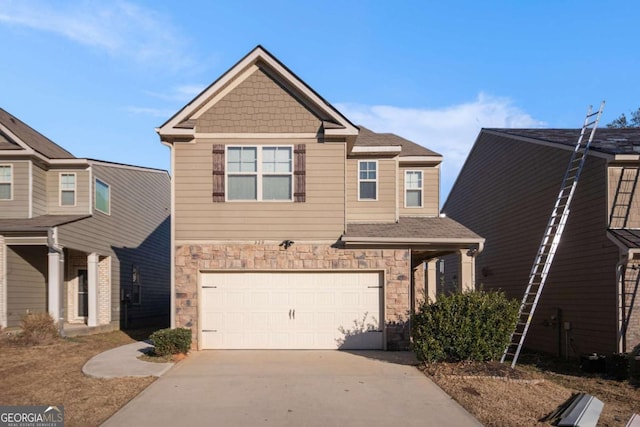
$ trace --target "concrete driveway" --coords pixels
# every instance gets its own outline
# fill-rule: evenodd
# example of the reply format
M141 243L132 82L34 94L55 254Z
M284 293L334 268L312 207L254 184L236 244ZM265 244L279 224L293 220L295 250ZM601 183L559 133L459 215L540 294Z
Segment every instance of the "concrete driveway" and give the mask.
M333 351L203 351L194 353L165 374L106 422L104 426L190 426L200 425L223 426L416 426L478 426L482 425L412 365L415 361L411 353L369 351L355 352Z

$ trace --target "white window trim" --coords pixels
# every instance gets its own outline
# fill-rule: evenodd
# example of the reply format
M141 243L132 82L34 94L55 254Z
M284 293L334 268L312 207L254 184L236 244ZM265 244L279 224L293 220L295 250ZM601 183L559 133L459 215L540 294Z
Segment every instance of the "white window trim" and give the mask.
M404 183L404 207L408 209L419 209L424 207L424 171L420 170L405 170ZM421 202L419 206L407 206L407 194L410 189L414 191L419 190L421 195L420 200ZM420 173L420 178L421 184L420 188L413 188L409 189L407 186L407 177L409 173Z
M10 177L9 181L3 181L0 183L5 184L9 184L10 188L10 197L7 199L0 199L0 202L4 202L13 201L14 197L14 171L13 164L0 164L0 166L5 167L9 167L10 173Z
M100 209L97 204L97 198L98 200L97 194L95 194L94 201L94 206L95 210L102 213L110 216L111 198L111 196L110 185L104 181L98 178L95 178L95 184L94 193L97 193L98 183L99 182L107 187L109 196L108 199L108 211L106 212Z
M295 182L294 178L295 164L294 146L287 144L272 144L268 145L225 145L225 157L224 162L225 168L225 202L236 203L256 202L277 203L292 203L294 199ZM262 153L264 148L289 148L291 151L291 169L289 173L264 173L262 170L263 155ZM288 174L291 178L291 189L290 198L286 200L263 200L263 193L262 176L284 176ZM256 172L236 172L230 173L228 169L228 152L229 148L239 148L256 148ZM236 176L236 175L255 176L257 181L256 199L229 199L228 179L229 175Z
M378 201L379 191L379 167L378 160L358 160L357 173L357 179L358 177L357 183L358 201L369 202L373 202ZM362 199L360 193L360 182L375 182L376 186L376 190L375 199ZM364 179L364 180L360 178L360 165L365 162L368 163L374 162L376 170L376 177L374 180L368 179Z
M77 205L77 173L73 172L60 172L59 175L59 206L62 207L76 207ZM73 190L74 196L74 203L71 205L63 205L62 202L62 191L63 193L62 182L62 176L64 175L73 175L74 177L74 186ZM70 190L64 190L65 191L72 191Z

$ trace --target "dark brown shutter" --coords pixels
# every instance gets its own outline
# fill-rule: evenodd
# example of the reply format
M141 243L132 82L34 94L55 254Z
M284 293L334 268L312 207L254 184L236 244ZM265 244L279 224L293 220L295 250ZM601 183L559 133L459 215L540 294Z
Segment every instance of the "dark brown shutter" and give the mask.
M214 144L212 152L213 180L213 202L225 202L225 147L223 144Z
M305 144L296 144L294 150L295 157L294 162L294 177L295 181L294 186L294 202L306 202L306 148Z

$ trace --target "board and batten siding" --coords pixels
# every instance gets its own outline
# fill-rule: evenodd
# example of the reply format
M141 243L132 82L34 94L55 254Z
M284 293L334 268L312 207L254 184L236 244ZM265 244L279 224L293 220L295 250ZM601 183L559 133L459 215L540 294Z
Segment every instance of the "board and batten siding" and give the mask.
M393 222L396 218L396 198L397 190L396 186L397 162L395 158L349 158L347 161L347 179L346 183L347 193L347 222ZM364 161L377 161L378 165L377 184L378 197L376 201L370 200L358 201L358 169L359 160Z
M224 240L236 241L275 240L305 240L334 241L344 232L344 143L320 143L313 139L260 140L242 139L205 139L192 144L175 144L174 178L175 182L175 240L181 241ZM213 202L212 151L214 144L241 145L253 146L262 145L285 145L306 144L306 198L305 202L281 201L233 201Z
M6 246L6 253L7 281L10 285L7 290L7 327L13 327L20 326L20 322L26 314L47 312L47 248L43 246Z
M90 174L88 169L83 170L69 169L50 169L47 173L47 199L48 213L56 215L83 214L90 213L90 202L91 198L89 192L93 185L90 181ZM63 173L76 173L76 201L75 206L61 206L60 201L60 175Z
M570 156L570 151L520 141L483 132L473 148L443 208L445 214L486 238L485 249L476 258L476 281L486 289L502 289L512 298L521 299L528 281L528 276L555 200ZM569 351L570 356L594 352L605 354L616 351L616 264L619 250L606 238L607 218L607 169L605 160L594 156L588 156L572 205L569 218L529 332L525 346L553 353ZM571 329L567 332L570 343L565 342L565 333L557 316L561 309L561 322L570 322ZM451 262L444 265L449 280L455 273L456 263Z
M33 199L32 204L32 213L34 217L47 214L47 171L32 163L32 195Z
M29 161L6 161L0 160L0 165L12 165L12 200L0 200L0 218L29 218Z
M99 164L91 165L93 177L91 187L94 192L96 178L109 185L110 191L110 215L94 209L92 217L59 227L59 240L62 245L77 250L111 257L112 312L111 316L112 322L117 322L120 317L120 287L129 292L132 285L132 269L134 264L139 267L142 280L142 305L128 307L129 320L128 327L142 326L149 317L168 317L170 292L170 182L168 173Z
M418 165L414 166L401 164L398 171L398 184L399 188L398 195L398 202L400 216L439 216L439 166L432 166L426 167L422 165ZM423 205L421 208L409 208L405 207L405 171L423 171L423 193L422 191Z

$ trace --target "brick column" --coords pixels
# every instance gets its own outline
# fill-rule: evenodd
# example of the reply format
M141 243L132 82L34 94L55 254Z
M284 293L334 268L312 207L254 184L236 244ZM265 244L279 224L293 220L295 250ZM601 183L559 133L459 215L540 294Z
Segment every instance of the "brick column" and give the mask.
M98 264L98 299L97 308L98 324L101 325L109 324L111 321L111 257L100 257Z

